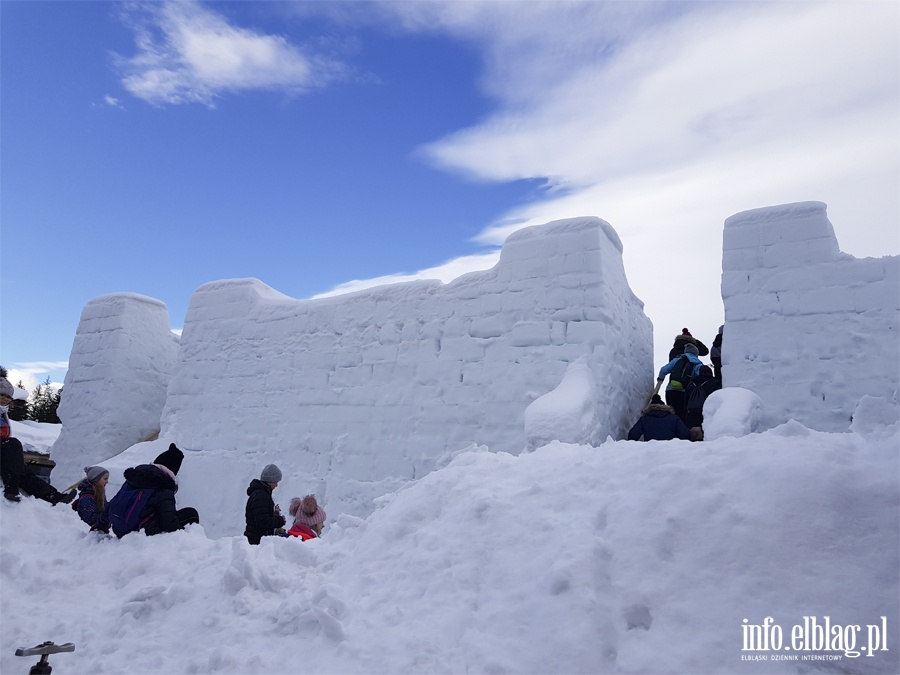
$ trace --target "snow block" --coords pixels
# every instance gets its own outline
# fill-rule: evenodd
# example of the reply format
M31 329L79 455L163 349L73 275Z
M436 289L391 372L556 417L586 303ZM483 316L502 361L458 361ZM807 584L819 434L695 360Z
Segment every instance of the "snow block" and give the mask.
M168 310L164 303L145 296L128 293L116 293L95 298L86 305L82 313L70 357L58 412L62 425L61 433L50 451L57 464L56 473L66 481L81 475L83 467L115 455L159 432L161 413L165 403L167 386L177 363L179 340L170 330Z
M805 202L751 210L726 219L723 240L723 270L721 290L724 303L723 380L726 387L741 387L755 392L762 400L762 428L772 428L792 418L804 425L822 431L840 432L849 430L854 412L863 396L874 396L897 402L900 367L900 256L859 259L841 252L823 202Z

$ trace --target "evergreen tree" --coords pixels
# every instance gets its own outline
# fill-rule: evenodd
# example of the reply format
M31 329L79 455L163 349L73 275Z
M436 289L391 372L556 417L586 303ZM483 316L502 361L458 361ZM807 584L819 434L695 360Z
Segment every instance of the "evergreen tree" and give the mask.
M28 419L28 407L26 401L16 399L12 401L9 407L8 415L11 420L18 421L22 421ZM19 389L25 389L23 382L21 380L15 385Z
M52 423L60 423L57 413L57 410L61 396L58 392L54 392L50 384L49 375L42 385L38 385L32 394L28 407L28 419L39 422Z
M27 404L28 412L28 420L36 421L41 412L43 396L43 387L39 383L32 392Z
M62 387L53 393L51 402L52 406L53 419L52 423L61 424L61 420L58 415L58 408L61 401Z

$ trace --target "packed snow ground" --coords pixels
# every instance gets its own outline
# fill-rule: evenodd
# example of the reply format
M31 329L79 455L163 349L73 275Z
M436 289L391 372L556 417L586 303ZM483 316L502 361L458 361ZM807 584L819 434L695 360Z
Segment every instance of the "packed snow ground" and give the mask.
M308 542L272 537L252 548L241 535L244 522L236 517L232 535L212 539L201 526L151 538L138 533L118 540L90 533L70 508L32 500L0 504L0 673L25 673L37 658L15 658L14 650L48 640L76 643L76 652L50 657L54 673L692 673L897 673L900 524L897 406L882 399L863 400L850 434L821 433L793 421L762 433L747 434L746 405L728 405L727 394L717 413L719 428L733 433L702 443L608 441L597 447L552 443L518 456L475 448L457 454L449 464L382 498L367 520L331 512L323 538ZM743 651L742 622L759 625L769 616L787 637L807 616L842 626L861 625L855 659L841 649L816 651L835 660L805 661L771 660L814 652ZM52 444L53 426L13 423L14 435L39 447ZM208 493L233 489L220 481L215 459L187 455L184 463L201 462ZM886 616L888 649L866 654L866 626L880 624ZM303 488L285 481L274 494L283 505ZM182 472L185 483L199 474Z

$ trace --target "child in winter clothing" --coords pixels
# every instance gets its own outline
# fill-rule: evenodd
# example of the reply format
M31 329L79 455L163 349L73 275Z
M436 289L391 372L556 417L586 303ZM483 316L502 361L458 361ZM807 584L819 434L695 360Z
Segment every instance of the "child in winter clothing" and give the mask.
M175 495L178 489L177 475L184 457L183 453L173 442L167 450L159 455L152 464L139 465L125 470L124 475L126 482L120 491L129 490L144 490L152 493L138 515L140 524L137 529L143 529L147 536L183 529L186 525L200 522L197 510L190 507L176 509ZM108 502L94 529L109 532L111 525L109 518L109 504ZM117 533L113 527L114 533L121 538L125 533Z
M702 364L698 357L698 349L693 343L686 343L684 347L684 354L676 356L667 364L660 369L657 380L664 380L667 374L671 376L665 391L667 405L671 406L682 421L686 419L686 401L685 382L675 379L681 368L682 359L687 359L688 363L683 376L686 381L696 377Z
M24 450L20 441L12 436L10 422L8 416L8 408L15 396L15 387L6 379L7 371L0 366L0 477L3 483L3 494L6 499L15 502L20 502L19 490L55 505L60 502L69 504L76 496L75 490L68 491L64 494L39 477L26 466L24 455Z
M694 345L697 349L697 356L705 356L709 354L709 349L699 340L693 337L687 328L683 328L682 333L674 338L673 346L669 354L670 361L685 352L685 345L690 344Z
M109 480L109 472L101 466L91 466L84 469L86 476L78 485L79 496L77 500L72 503L72 508L76 510L80 518L94 530L106 505L105 488Z
M300 537L303 541L321 536L327 514L318 504L314 495L307 495L303 499L293 498L290 503L289 512L294 518L294 523L287 535Z
M703 407L709 395L722 388L721 381L715 378L709 366L702 365L694 381L694 385L688 395L686 403L686 425L691 428L702 427L703 421Z
M713 341L710 353L710 359L713 365L714 371L714 376L721 384L722 380L722 356L721 352L723 335L723 331L724 325L720 325L718 332Z
M282 473L276 465L270 464L263 469L259 479L253 479L247 489L248 500L245 509L246 528L244 534L251 545L258 545L263 536L280 535L284 533L283 527L286 521L280 512L280 507L273 502L272 493L282 478Z
M627 438L632 441L669 440L677 438L685 440L689 440L690 434L689 429L677 415L672 407L664 404L658 395L654 395L641 417L629 432Z

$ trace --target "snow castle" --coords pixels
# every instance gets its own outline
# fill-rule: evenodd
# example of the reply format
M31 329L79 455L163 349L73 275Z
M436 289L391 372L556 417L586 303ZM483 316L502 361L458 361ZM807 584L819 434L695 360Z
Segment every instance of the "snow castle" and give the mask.
M515 454L553 440L597 445L607 437L622 438L637 415L654 380L651 324L625 279L621 241L611 226L598 218L576 218L521 230L508 237L495 268L466 275L451 282L415 281L316 300L292 300L255 279L222 280L203 285L193 294L180 341L170 331L165 305L134 293L101 296L86 305L72 351L60 412L64 428L52 451L60 473L78 475L82 466L107 460L160 431L160 443L176 442L184 450L215 453L218 462L231 462L239 484L263 463L276 462L353 514L367 511L371 500L446 463L453 454L473 444ZM725 311L724 386L752 390L763 404L763 429L793 418L812 429L845 432L863 395L898 401L900 286L900 257L857 259L840 252L824 203L806 202L741 212L725 221L721 288Z
M76 457L92 447L110 448L109 428L94 423L98 410L114 404L124 392L142 389L133 367L113 367L130 348L134 362L157 366L161 378L171 373L164 402L154 395L161 438L187 450L213 451L240 461L258 456L313 476L328 476L331 499L347 483L358 496L362 484L371 483L370 498L383 494L391 486L429 472L455 452L477 443L516 455L527 446L524 415L529 404L559 387L570 364L581 363L594 381L569 405L594 412L580 427L541 431L579 443L599 443L608 436L622 437L642 407L653 381L652 326L627 282L622 261L622 245L612 226L597 218L577 218L519 230L506 240L495 268L465 275L446 285L438 281L417 281L379 287L341 296L311 300L293 300L253 278L206 283L193 294L176 357L149 344L170 340L146 329L151 320L128 321L126 314L159 313L159 307L138 296L104 296L85 308L66 380L61 414L66 435L52 448L56 460L81 466L106 459L100 455ZM145 414L130 416L117 407L121 428L131 429L128 442L118 434L119 451L147 438ZM98 306L118 317L118 332L104 334L93 320ZM103 371L102 382L89 373Z

